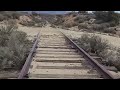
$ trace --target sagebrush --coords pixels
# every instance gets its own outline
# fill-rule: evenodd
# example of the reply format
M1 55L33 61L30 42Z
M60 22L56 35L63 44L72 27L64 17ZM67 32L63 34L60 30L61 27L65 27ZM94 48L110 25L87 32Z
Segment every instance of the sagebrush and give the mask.
M16 29L14 25L7 25L9 26L1 27L0 30L0 69L20 69L24 63L29 51L29 49L31 45L31 43L30 45L31 41L27 39L27 34L21 31L18 31L17 28Z
M107 49L108 47L109 49L109 45L107 41L107 40L100 39L102 38L98 36L97 36L93 34L94 35L84 34L81 36L82 37L78 39L79 43L79 44L84 50L88 52L92 52L98 54L103 51Z
M80 39L75 40L79 46L85 50L86 52L90 53L94 53L102 58L102 63L107 66L115 66L120 72L120 48L115 48L109 44L107 40L105 40L100 37L93 34L91 35L87 34L83 34Z

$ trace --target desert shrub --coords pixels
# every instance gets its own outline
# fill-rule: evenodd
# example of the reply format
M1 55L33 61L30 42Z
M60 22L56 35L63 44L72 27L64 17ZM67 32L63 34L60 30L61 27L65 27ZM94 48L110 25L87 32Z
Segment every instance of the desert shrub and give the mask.
M120 71L120 49L119 47L116 51L116 55L114 56L116 56L116 60L112 61L113 65Z
M9 51L11 50L7 47L0 47L0 68L3 69L12 67L12 63L14 63L10 60L14 58L13 56L14 56L12 51Z
M17 12L13 12L12 14L12 18L15 19L20 19L18 18L22 15L21 14Z
M4 17L1 13L0 16L0 21L3 21L5 19L5 15Z
M96 31L104 31L102 30L106 28L109 27L109 24L105 23L101 24L95 24L91 25L92 27L91 28Z
M71 15L74 17L75 17L78 15L76 14Z
M110 28L110 24L108 23L104 23L100 24L95 24L91 25L90 29L101 32L108 33L114 33L112 34L116 33L114 28L111 27L110 29L109 26Z
M83 18L77 17L73 20L79 23L83 23L85 20Z
M93 24L91 28L92 29L96 31L100 31L104 29L105 28L101 25L97 24Z
M26 22L20 22L21 25L28 26L30 27L35 26L36 23L33 21L30 21Z
M117 58L116 53L115 51L109 49L100 53L100 56L103 58L104 62L103 64L107 66L114 66L114 62L115 62Z
M117 23L113 22L108 23L110 24L110 27L113 27L117 25L115 24Z
M63 15L57 15L56 18L58 22L61 21L59 22L64 22L63 16L64 17Z
M31 41L27 39L27 34L21 31L17 31L17 29L11 26L5 26L7 27L2 27L0 30L0 69L20 69L24 63L29 51L30 46L32 42Z
M104 22L114 22L116 26L117 25L119 24L119 15L113 11L97 11L93 13L95 14L97 20L102 20Z
M104 22L101 20L95 20L94 23L96 24L100 24Z
M120 38L120 31L117 31L116 33Z
M41 20L35 17L32 17L32 20L36 23L38 23L43 22Z
M105 28L110 27L110 23L101 23L103 24L99 24L101 25Z
M7 12L3 14L5 16L6 20L11 19L12 19L12 16L10 12Z
M1 11L0 14L0 21L12 19L19 19L19 18L22 14L22 13L15 11Z
M5 27L3 26L0 27L0 46L6 46L9 39L8 39L11 34L15 29L16 28L12 25L9 25Z
M65 24L62 26L69 28L71 27L71 24Z
M98 36L92 35L90 39L91 52L94 52L99 55L99 53L107 49L109 46L107 41L102 39L102 38Z
M95 53L102 58L102 64L106 65L107 66L115 66L120 72L120 48L116 49L115 48L111 48L109 44L108 45L108 41L105 40L100 38L100 37L95 35L83 34L80 39L75 40L79 46L85 50L86 52L91 53Z
M91 51L90 42L89 44L90 36L89 34L85 34L80 37L82 38L77 39L78 43L77 41L78 45L81 45L79 46L85 50L85 51L90 52Z
M27 26L27 22L20 22L21 25L26 26Z
M82 23L78 25L78 29L88 29L88 27L86 23Z
M52 29L53 28L55 28L57 27L53 24L51 24Z
M34 26L35 24L35 22L33 21L29 21L31 22L28 22L26 26Z
M16 20L10 19L9 19L7 23L6 22L7 27L15 29L18 29L18 26Z
M23 64L25 60L25 59L30 47L31 46L27 44L30 42L30 41L26 39L26 34L23 32L19 32L15 31L17 32L13 32L9 38L8 45L9 49L14 52L13 53L13 54L16 58L13 59L14 64L13 62L14 66L15 67L20 68Z
M64 22L65 21L61 18L56 18L58 19L54 21L53 24L56 25L62 25Z
M78 24L74 22L72 23L66 23L62 25L67 28L73 27L78 25Z
M86 15L80 15L78 16L73 20L78 23L83 23L84 21L88 21L93 18L90 17L92 16Z
M109 46L107 41L102 39L101 37L94 35L84 34L81 36L82 37L78 39L79 43L79 44L85 51L95 53L98 55L101 54L99 53L107 49Z
M109 33L116 34L116 32L114 28L106 28L102 31L105 33Z
M120 72L120 47L119 49L115 50L117 49L114 50L112 49L106 52L101 54L102 57L104 58L105 62L104 64L108 66L115 66Z
M77 26L78 26L78 23L75 22L71 24L72 27Z

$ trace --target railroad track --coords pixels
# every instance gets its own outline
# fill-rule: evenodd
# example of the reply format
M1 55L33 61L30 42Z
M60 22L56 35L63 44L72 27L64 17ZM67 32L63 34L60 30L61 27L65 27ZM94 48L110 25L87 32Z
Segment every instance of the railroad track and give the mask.
M102 66L87 53L75 43L61 32L56 30L43 30L38 34L35 42L25 63L19 75L18 79L105 79L117 79L113 76Z

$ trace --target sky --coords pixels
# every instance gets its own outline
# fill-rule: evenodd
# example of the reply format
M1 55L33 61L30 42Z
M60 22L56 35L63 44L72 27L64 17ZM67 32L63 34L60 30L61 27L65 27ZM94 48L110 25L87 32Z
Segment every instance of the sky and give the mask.
M41 11L39 12L43 13L56 14L63 14L67 12L72 12L70 11ZM120 13L120 11L116 11L114 12ZM88 11L90 13L93 11Z
M70 11L35 11L39 13L52 14L64 14L68 12L72 12ZM120 13L120 11L116 11L114 12ZM90 13L93 11L88 11ZM30 10L29 12L31 12Z

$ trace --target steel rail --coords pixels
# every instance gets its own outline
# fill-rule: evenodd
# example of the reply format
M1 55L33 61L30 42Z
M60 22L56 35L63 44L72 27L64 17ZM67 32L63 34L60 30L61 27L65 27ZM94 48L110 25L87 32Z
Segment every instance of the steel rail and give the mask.
M78 52L84 56L84 59L85 57L87 61L97 70L99 74L103 76L105 79L117 79L117 78L113 76L109 71L108 73L108 70L100 64L86 52L81 48L67 36L61 31L60 31L65 37L67 41L73 45L77 50Z
M38 43L39 33L38 33L35 39L35 42L29 54L23 67L18 77L18 79L24 79L28 72L30 65L32 61L33 54L35 50L35 48L36 48Z

